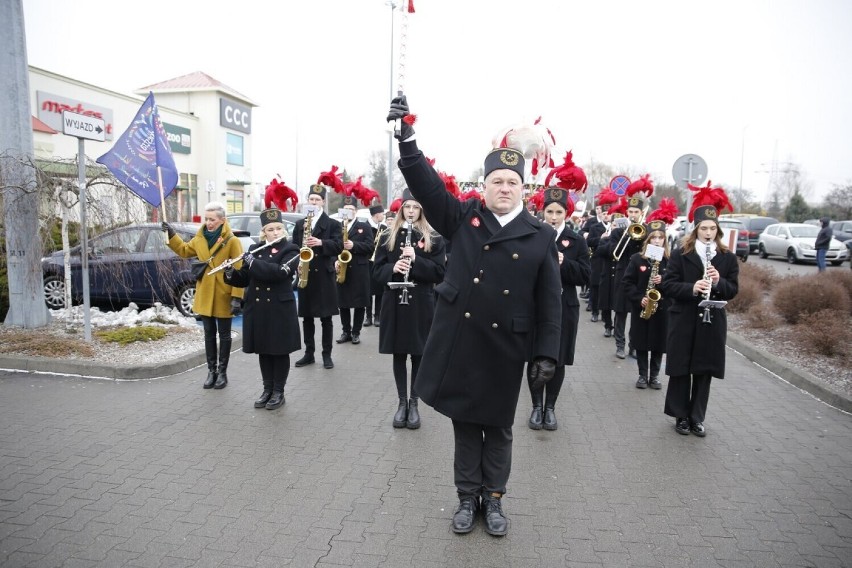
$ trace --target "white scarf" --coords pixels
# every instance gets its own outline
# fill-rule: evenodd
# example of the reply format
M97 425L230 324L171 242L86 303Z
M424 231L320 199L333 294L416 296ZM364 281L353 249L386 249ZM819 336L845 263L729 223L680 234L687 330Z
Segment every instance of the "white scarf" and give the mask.
M710 252L709 256L711 260L717 253L715 240L710 242L706 244L699 240L695 240L695 250L701 259L702 263L707 264L707 251L709 247Z
M500 215L492 211L496 219L500 223L501 227L503 227L516 218L520 214L523 209L523 202L520 202L516 208L509 212L503 215Z

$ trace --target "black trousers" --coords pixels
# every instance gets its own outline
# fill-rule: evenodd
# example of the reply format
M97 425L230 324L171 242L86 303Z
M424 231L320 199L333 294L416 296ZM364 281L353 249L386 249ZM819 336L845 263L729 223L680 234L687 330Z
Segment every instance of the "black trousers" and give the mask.
M661 366L662 356L662 352L652 351L642 351L637 349L637 360L639 375L647 378L649 377L658 377ZM649 354L650 356L650 374L649 371Z
M505 493L511 467L512 445L513 438L511 427L494 427L452 420L455 442L454 467L454 479L459 497L473 496L477 497L484 493Z
M686 417L692 422L704 422L709 396L712 377L708 375L685 375L681 376L670 376L668 383L664 411L667 415L678 418Z
M259 363L264 389L269 389L275 392L283 392L289 374L290 360L288 354L282 355L259 354Z
M203 316L201 317L203 325L205 340L207 341L211 340L215 342L217 334L218 332L219 341L230 340L231 336L232 318L220 318Z
M588 300L590 305L592 314L597 315L599 311L599 285L589 286L589 296Z
M354 308L354 320L350 309L346 308L339 308L342 329L343 333L350 334L360 334L364 321L366 309L365 307L360 307L358 308Z
M331 316L320 318L322 331L321 337L322 347L322 353L325 355L330 355L332 351L333 325ZM305 347L305 352L312 354L315 352L315 325L314 318L305 317L303 320L303 331Z
M623 348L625 345L625 334L626 322L628 314L627 312L615 312L615 316L614 335L616 346Z
M601 311L601 317L604 323L605 329L613 330L612 312L613 313L610 309L605 309Z

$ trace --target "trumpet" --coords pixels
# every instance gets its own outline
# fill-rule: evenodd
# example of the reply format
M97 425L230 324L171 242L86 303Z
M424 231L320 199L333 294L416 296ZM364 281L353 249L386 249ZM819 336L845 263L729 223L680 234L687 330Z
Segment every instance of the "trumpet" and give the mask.
M309 266L314 256L312 249L304 244L307 238L311 237L313 213L311 209L305 219L302 241L303 245L300 249L298 257L300 258L298 269L299 273L298 288L303 289L307 286L309 277Z
M646 234L646 230L644 226L643 221L648 211L648 205L643 209L638 221L629 225L622 235L613 252L613 257L618 262L626 250L629 240L633 240L640 241L644 239Z
M338 284L342 284L345 282L348 265L352 259L352 255L350 251L344 249L338 256L338 260L339 266L336 280ZM343 219L343 239L344 244L349 239L348 234L348 219Z
M262 250L285 239L287 235L283 235L280 237L272 241L268 242L263 245L258 247L252 251L248 251L237 257L232 259L228 259L218 266L209 271L206 275L211 275L228 268L232 266L236 263L246 258L249 253L253 255Z
M645 295L648 299L647 303L640 314L640 318L648 320L657 311L659 303L662 297L661 293L655 287L653 281L659 272L660 261L656 259L653 263Z

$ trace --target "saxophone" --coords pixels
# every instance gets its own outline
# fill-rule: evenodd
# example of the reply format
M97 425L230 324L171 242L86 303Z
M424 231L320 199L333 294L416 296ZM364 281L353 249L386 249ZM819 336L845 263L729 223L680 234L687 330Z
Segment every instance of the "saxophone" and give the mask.
M306 287L308 283L309 271L309 266L314 256L312 249L304 244L307 239L311 236L312 226L313 210L310 210L305 219L304 228L302 238L302 246L299 252L299 262L298 269L299 273L298 288L302 289Z
M338 268L337 281L338 284L343 284L346 279L346 274L348 266L352 259L352 255L350 251L344 249L338 256L339 270ZM343 237L342 239L344 243L349 240L348 227L348 219L343 219Z
M639 316L643 319L650 319L653 314L657 311L659 303L662 297L660 292L655 287L653 280L659 273L660 260L655 260L652 265L652 268L645 296L649 300Z

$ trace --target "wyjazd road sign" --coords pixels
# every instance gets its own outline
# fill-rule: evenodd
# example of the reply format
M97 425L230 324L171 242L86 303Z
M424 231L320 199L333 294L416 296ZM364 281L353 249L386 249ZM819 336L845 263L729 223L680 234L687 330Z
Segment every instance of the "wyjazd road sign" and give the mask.
M90 116L74 113L67 111L63 111L62 116L62 130L63 134L96 141L105 141L105 120Z

